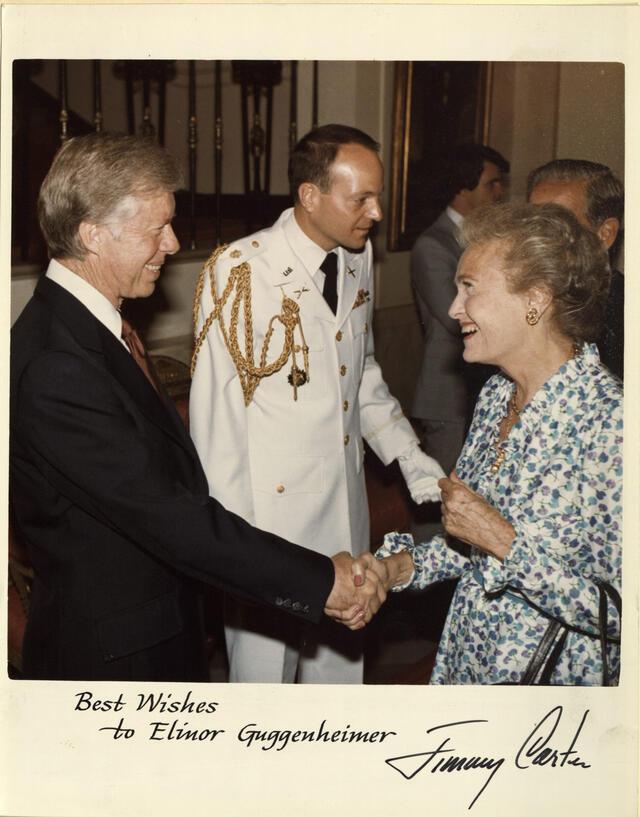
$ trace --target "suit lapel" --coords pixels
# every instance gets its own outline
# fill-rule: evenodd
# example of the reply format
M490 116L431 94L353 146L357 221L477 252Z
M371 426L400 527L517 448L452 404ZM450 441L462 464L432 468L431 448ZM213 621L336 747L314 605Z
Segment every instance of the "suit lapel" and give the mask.
M37 285L35 296L44 300L60 320L65 324L77 343L93 363L102 367L117 380L147 417L171 436L177 442L191 452L189 439L173 407L164 403L165 398L157 394L128 351L117 339L81 302L62 287L45 277Z
M169 398L163 393L158 394L149 382L131 355L113 335L100 324L103 335L103 351L107 367L111 373L122 385L149 419L169 434L184 447L186 442L184 428Z

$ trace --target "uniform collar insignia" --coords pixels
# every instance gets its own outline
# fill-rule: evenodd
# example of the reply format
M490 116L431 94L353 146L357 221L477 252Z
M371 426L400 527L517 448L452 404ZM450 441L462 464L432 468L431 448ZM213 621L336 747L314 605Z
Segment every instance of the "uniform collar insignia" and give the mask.
M370 300L370 294L368 290L360 289L358 292L352 308L352 310L364 304Z

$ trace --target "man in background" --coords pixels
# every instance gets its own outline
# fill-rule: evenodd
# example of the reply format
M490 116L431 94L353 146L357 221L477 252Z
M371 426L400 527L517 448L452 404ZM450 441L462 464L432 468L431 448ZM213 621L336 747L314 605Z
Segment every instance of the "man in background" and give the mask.
M289 178L294 204L273 226L216 251L205 266L201 282L194 371L190 403L191 430L213 493L229 508L253 524L324 553L338 539L356 556L369 549L369 517L363 467L363 437L385 465L397 458L415 501L439 499L437 480L443 469L419 449L417 437L396 400L391 396L373 354L372 325L374 294L370 229L383 218L380 203L384 175L376 141L358 129L336 124L317 128L298 142L290 157ZM321 628L307 628L283 616L233 601L227 606L226 631L231 681L325 683L362 683L363 669L361 636L329 621Z
M422 440L425 451L439 461L447 473L453 469L462 447L477 395L488 374L487 367L465 364L462 357L463 344L458 323L449 317L448 310L456 295L454 279L461 252L456 236L457 228L468 214L479 207L500 201L504 193L504 174L509 173L509 163L500 153L485 145L469 144L456 148L445 167L443 200L448 202L447 207L416 241L411 256L411 278L424 333L424 352L413 401L412 416L420 421L422 428Z
M586 160L570 159L557 159L537 168L530 173L527 182L527 200L533 204L556 203L570 210L585 228L597 234L609 255L612 270L611 287L606 309L604 330L598 342L601 359L613 373L622 379L624 362L624 275L614 267L620 245L624 214L624 191L622 183L607 166Z

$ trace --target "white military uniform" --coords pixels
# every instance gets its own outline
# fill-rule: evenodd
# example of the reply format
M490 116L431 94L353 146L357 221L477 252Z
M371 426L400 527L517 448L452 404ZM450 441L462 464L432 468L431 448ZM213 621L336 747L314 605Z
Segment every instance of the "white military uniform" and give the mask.
M270 228L231 244L219 257L215 266L218 297L222 293L232 268L247 261L251 269L253 344L257 364L270 319L281 312L283 294L298 303L302 331L308 347L309 380L293 394L290 359L280 370L261 380L250 404L246 407L236 367L224 342L219 321L214 321L198 353L190 399L191 432L209 482L210 492L227 508L259 527L329 556L343 549L357 555L369 548L369 517L363 469L363 437L386 465L417 440L397 401L391 395L374 358L371 325L373 309L372 249L369 241L361 254L338 249L338 308L335 316L321 294L325 274L318 270L327 254L299 228L291 208ZM285 634L292 617L255 607L234 618L226 630L231 680L280 682L294 681L299 647ZM325 683L356 683L362 680L361 642L343 626L328 622L338 640L356 641L356 649L320 645L310 659L301 658L298 680ZM276 320L267 363L276 359L283 348L284 329ZM201 298L198 331L214 307L208 280ZM224 325L230 326L232 294L223 309ZM239 339L244 349L243 309L241 305ZM296 354L297 366L302 368L302 353Z

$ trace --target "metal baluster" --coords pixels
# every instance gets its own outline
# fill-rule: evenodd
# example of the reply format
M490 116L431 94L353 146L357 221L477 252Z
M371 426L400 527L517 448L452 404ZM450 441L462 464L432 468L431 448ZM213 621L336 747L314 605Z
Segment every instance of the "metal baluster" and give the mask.
M94 126L97 133L101 133L103 126L103 119L101 93L101 68L99 60L93 60L93 67L94 91Z
M223 126L221 92L221 61L216 59L214 70L214 168L215 190L215 201L216 215L215 219L216 241L216 245L222 244L221 233L222 209L222 161L223 139Z
M150 77L146 72L143 76L142 84L143 92L143 115L141 132L143 137L149 137L153 135L154 129L151 120L150 91Z
M189 77L188 81L189 97L189 116L188 131L189 165L190 203L190 228L191 232L190 243L190 249L196 249L196 173L197 155L196 151L197 141L196 93L196 85L195 60L189 60Z
M251 133L251 150L253 157L253 192L258 193L262 190L260 161L264 143L260 115L260 104L261 88L258 82L254 82L253 87L253 125Z
M249 161L249 139L248 116L248 89L247 84L243 79L241 83L241 105L242 127L243 161L244 192L247 197L250 192Z
M272 128L273 112L273 85L269 84L267 88L266 132L264 140L265 169L264 176L264 192L268 195L270 191L271 161Z
M132 136L135 132L135 117L133 93L133 67L130 61L125 61L125 87L128 133Z
M272 103L269 96L269 88L282 81L282 63L278 61L232 61L232 80L241 84L242 102L243 162L245 188L245 206L247 230L251 231L253 224L264 224L269 218L266 188L270 180L270 170L267 160L263 177L262 168L262 160L269 137L264 128L261 111L262 89L265 89L267 100L267 119L271 117L270 107ZM249 133L249 94L253 99L253 108L251 118L251 129Z
M158 88L158 140L160 144L164 146L165 142L166 99L166 65L165 61L159 61Z
M290 114L289 137L289 151L291 152L297 142L297 93L298 89L297 76L297 61L291 60L291 78L290 101Z
M68 132L68 102L67 95L68 91L67 84L67 60L59 60L59 93L60 111L59 115L60 131L60 143L66 142L69 137Z
M318 61L313 61L313 85L312 108L312 128L316 128L318 125L318 95L319 97L318 88Z

